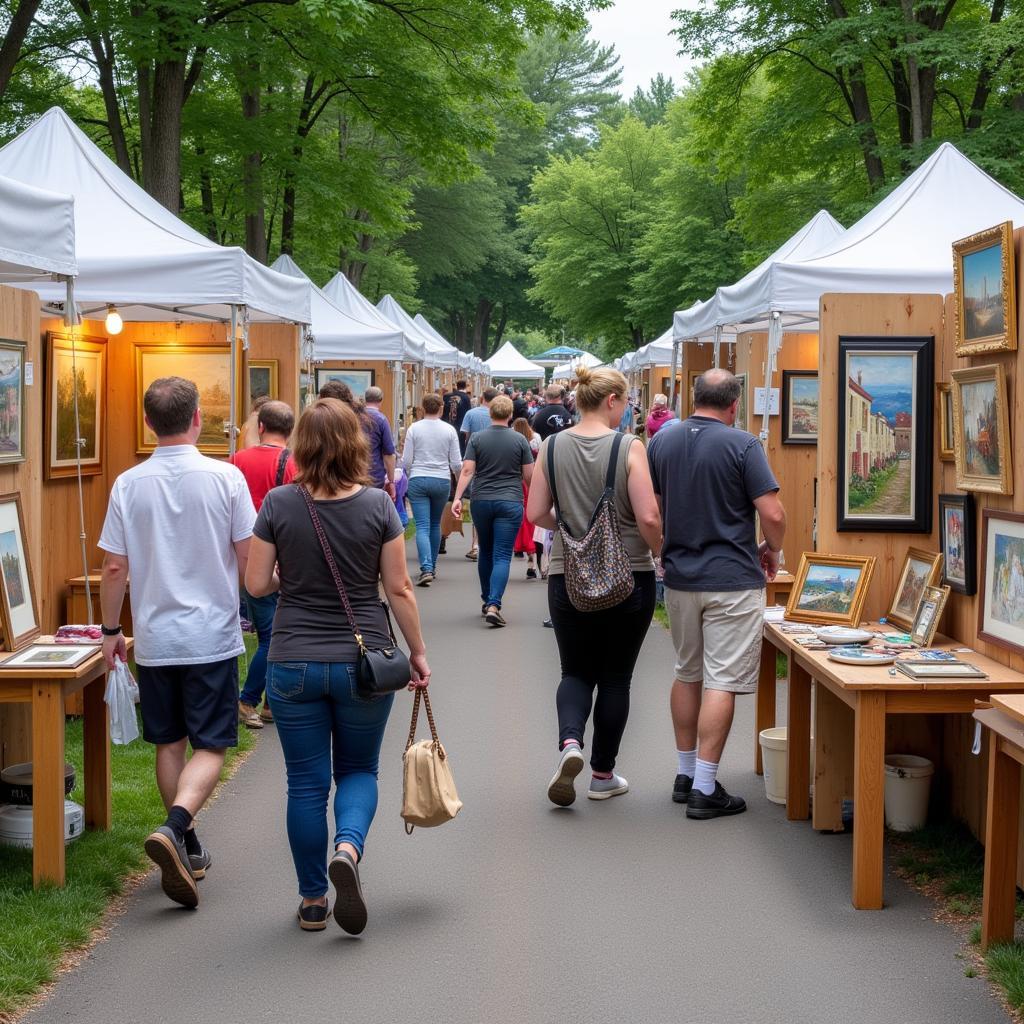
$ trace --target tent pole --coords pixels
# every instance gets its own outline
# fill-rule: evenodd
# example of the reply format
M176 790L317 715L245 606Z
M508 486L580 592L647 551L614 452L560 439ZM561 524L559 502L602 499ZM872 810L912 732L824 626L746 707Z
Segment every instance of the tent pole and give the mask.
M79 396L77 366L77 349L76 342L78 318L74 303L73 278L67 278L68 301L65 312L65 322L68 327L71 338L72 372L72 400L74 413L76 478L79 518L79 537L84 577L87 615L87 624L92 625L95 621L89 570L88 564L87 539L84 510L84 495L82 465L82 448L86 440L81 437Z
M230 360L229 383L229 414L226 426L229 448L229 458L236 453L235 417L237 397L236 362L238 355L238 345L237 332L238 306L232 303L231 307L230 334Z
M767 348L765 363L765 382L764 401L760 439L763 446L767 448L769 433L771 384L773 371L782 342L782 326L781 315L773 310L770 317Z
M678 363L678 358L680 354L680 343L677 339L673 339L670 369L670 385L669 408L675 411L677 394L677 386L676 382Z

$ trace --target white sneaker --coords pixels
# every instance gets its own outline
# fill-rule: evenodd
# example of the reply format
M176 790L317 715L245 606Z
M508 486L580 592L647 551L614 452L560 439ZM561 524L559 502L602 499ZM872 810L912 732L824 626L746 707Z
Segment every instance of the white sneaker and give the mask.
M592 778L588 791L588 798L592 800L603 800L628 792L629 786L628 782L625 778L613 773L612 778L608 779L598 779Z
M585 766L585 762L580 748L575 745L570 745L564 749L559 761L557 770L550 783L547 791L549 800L559 806L569 806L576 800L576 794L574 784L575 779L582 771Z

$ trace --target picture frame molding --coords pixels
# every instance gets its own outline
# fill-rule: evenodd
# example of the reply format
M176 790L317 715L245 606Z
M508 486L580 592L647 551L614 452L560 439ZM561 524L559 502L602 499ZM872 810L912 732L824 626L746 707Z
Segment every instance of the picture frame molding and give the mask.
M279 373L279 359L267 359L265 360L247 360L245 380L246 390L244 402L244 408L249 409L253 403L251 371L255 369L268 369L270 374L270 392L269 397L273 400L278 400L280 396Z
M943 555L943 573L941 579L942 585L948 585L952 591L972 597L977 591L977 521L975 500L971 492L954 494L938 494L939 540L940 550ZM962 584L947 577L945 530L945 509L949 506L958 506L963 510L965 566L964 577L966 581Z
M315 365L314 370L314 376L315 390L317 394L328 378L322 379L321 375L332 373L369 374L369 381L367 387L376 385L376 372L374 368L364 367L348 367ZM355 397L362 399L361 390Z
M938 585L943 569L944 556L941 551L934 552L911 546L906 551L889 605L885 616L887 621L909 632L913 627L916 610L912 616L905 616L896 609L907 571L912 560L932 563L924 584L925 588Z
M813 552L803 552L786 607L785 619L789 621L831 625L859 626L876 561L875 556L835 555ZM821 565L861 569L862 573L853 597L849 613L811 612L799 610L798 605L809 570L814 565Z
M818 437L793 436L790 431L791 421L792 387L793 380L813 378L819 381L819 416L820 414L820 378L817 370L795 370L783 369L782 374L782 402L781 409L782 417L781 438L783 444L792 445L818 445Z
M911 641L921 647L929 647L932 642L937 631L939 622L945 609L951 589L949 585L926 586L914 618L910 631ZM936 604L934 617L926 631L922 633L919 628L920 618L926 604L932 601Z
M56 394L55 363L58 343L67 342L67 351L71 350L72 342L76 350L90 352L98 356L100 360L97 389L99 399L96 428L96 460L81 464L82 476L102 475L105 460L107 377L107 338L102 336L85 335L75 336L65 331L47 331L46 351L43 446L44 450L43 469L46 480L76 478L79 471L77 465L65 466L54 466L51 460L52 454Z
M1015 254L1012 221L1006 221L953 243L954 295L954 352L957 357L1005 351L1016 351L1018 345L1016 315L1016 279ZM964 326L963 261L964 257L991 247L996 242L1001 243L1001 265L1004 329L1002 333L968 341L964 338Z
M17 530L24 562L25 577L27 582L27 596L31 606L34 626L19 634L15 634L12 621L12 615L8 597L6 583L0 580L0 621L3 627L3 650L14 652L20 650L41 634L39 619L39 608L36 597L32 570L30 550L25 533L25 524L20 492L12 492L0 495L0 508L11 503L16 509Z
M1017 643L993 633L986 629L985 615L988 591L988 551L990 524L992 520L1016 523L1024 525L1024 513L988 508L984 508L982 514L982 529L981 564L978 609L978 639L1018 654L1024 654L1024 629L1022 629L1022 643Z
M15 668L30 669L44 671L48 668L65 669L75 668L102 649L97 645L72 644L64 645L49 643L28 643L0 662L0 670ZM30 660L34 648L38 650L58 650L67 653L67 658L62 662L56 662L33 664Z
M953 434L955 419L952 402L952 382L937 382L935 386L936 390L938 453L941 461L954 461L955 457L954 439ZM948 407L951 432L947 433L946 412Z
M1009 397L1005 367L1000 363L993 363L951 370L954 420L955 485L960 490L1007 495L1013 495L1012 451L1008 403ZM965 465L965 442L963 424L963 401L961 389L963 385L989 380L994 379L997 405L997 426L1000 438L999 453L999 479L968 474Z

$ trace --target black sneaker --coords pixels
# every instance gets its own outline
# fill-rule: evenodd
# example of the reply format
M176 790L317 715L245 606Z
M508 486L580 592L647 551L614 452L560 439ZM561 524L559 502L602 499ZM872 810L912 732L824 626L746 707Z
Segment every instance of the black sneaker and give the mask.
M551 619L543 620L542 624L544 628L549 628L553 629L553 623Z
M680 803L687 803L691 793L693 782L692 777L682 774L677 774L673 787L672 798L673 802Z
M329 910L329 905L326 901L324 905L314 904L304 906L300 903L297 915L302 930L317 931L326 929L326 921Z
M161 882L163 890L170 899L186 907L193 908L197 907L199 899L198 889L193 876L188 855L183 842L168 825L162 825L147 837L144 844L145 852L161 870Z
M443 538L440 544L438 554L447 554L446 545L446 540L447 539Z
M428 571L422 571L419 575L417 582L417 586L422 587L429 587L435 579L432 572Z
M194 879L198 881L204 878L207 870L212 866L212 858L208 850L201 845L198 853L188 853L188 859Z
M526 575L526 579L531 580L536 580L538 577L537 571L532 567L527 569Z
M337 851L332 858L328 867L329 878L336 890L334 910L335 920L343 930L352 935L360 934L365 928L367 921L367 909L362 895L357 864L347 852Z
M740 814L746 810L745 799L729 795L722 785L716 781L715 792L709 796L696 789L691 789L687 803L686 817L696 819L708 819L720 816Z

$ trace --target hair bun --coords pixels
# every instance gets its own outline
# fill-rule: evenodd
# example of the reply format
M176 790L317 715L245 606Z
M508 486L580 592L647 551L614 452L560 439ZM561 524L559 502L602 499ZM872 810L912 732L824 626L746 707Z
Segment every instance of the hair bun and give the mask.
M586 386L593 382L593 374L590 368L581 365L575 368L575 374L578 384Z

